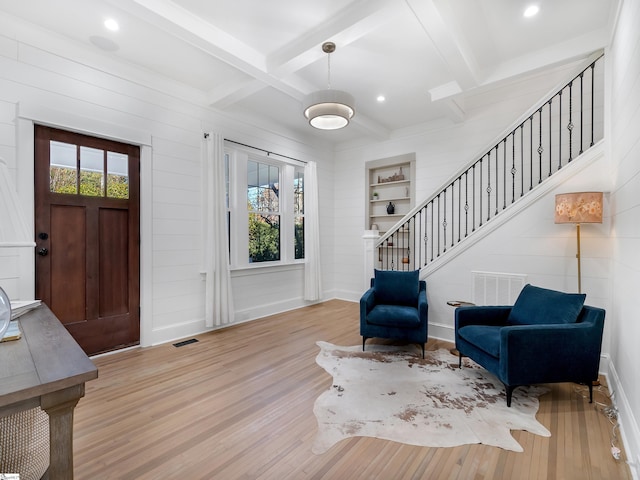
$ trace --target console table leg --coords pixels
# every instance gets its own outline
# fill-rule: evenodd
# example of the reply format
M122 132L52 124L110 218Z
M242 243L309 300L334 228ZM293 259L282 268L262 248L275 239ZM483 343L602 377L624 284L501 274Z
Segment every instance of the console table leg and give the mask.
M79 400L84 394L84 383L64 390L41 396L41 408L49 415L50 463L48 472L50 480L73 480L73 411Z

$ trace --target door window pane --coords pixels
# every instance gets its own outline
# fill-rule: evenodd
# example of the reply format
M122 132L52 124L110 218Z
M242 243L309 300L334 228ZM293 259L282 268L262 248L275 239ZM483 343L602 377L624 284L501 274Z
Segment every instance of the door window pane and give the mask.
M80 194L87 196L104 196L104 150L81 146L80 151Z
M128 155L109 151L107 153L107 197L111 198L128 199L129 195L128 157Z
M50 191L54 193L73 194L77 194L77 162L76 145L55 141L50 141Z

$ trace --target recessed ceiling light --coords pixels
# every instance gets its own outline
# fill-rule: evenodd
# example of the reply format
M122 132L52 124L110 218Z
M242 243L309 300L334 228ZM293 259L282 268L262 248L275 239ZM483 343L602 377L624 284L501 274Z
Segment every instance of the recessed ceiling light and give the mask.
M113 31L117 31L119 30L119 26L118 22L114 19L113 18L109 18L104 21L104 25L108 30Z
M529 18L535 16L539 11L540 10L538 5L530 5L525 9L524 14L523 12L524 17Z
M375 99L380 103L381 103L385 101L386 99L384 95L380 95Z

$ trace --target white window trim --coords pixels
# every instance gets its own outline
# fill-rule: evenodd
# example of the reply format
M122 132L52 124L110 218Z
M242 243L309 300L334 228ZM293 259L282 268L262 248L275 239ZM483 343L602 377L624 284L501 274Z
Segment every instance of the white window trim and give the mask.
M230 235L231 252L230 257L230 270L234 271L284 267L304 263L304 258L295 260L295 223L293 183L295 170L301 168L288 162L279 161L270 157L247 152L239 149L226 148L225 153L229 155L229 206L231 222ZM280 260L276 261L249 263L249 211L247 207L247 164L249 160L276 166L280 169L280 189L279 193L280 215Z

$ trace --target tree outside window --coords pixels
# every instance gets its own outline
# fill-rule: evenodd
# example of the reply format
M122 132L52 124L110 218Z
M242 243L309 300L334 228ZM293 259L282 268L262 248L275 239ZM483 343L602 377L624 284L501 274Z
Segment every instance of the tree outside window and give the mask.
M293 186L294 190L294 245L295 259L304 259L304 174L302 170L296 170L294 176L294 182Z
M250 160L247 163L247 203L249 218L249 263L264 262L280 260L280 202L279 198L280 182L280 172L277 166Z

